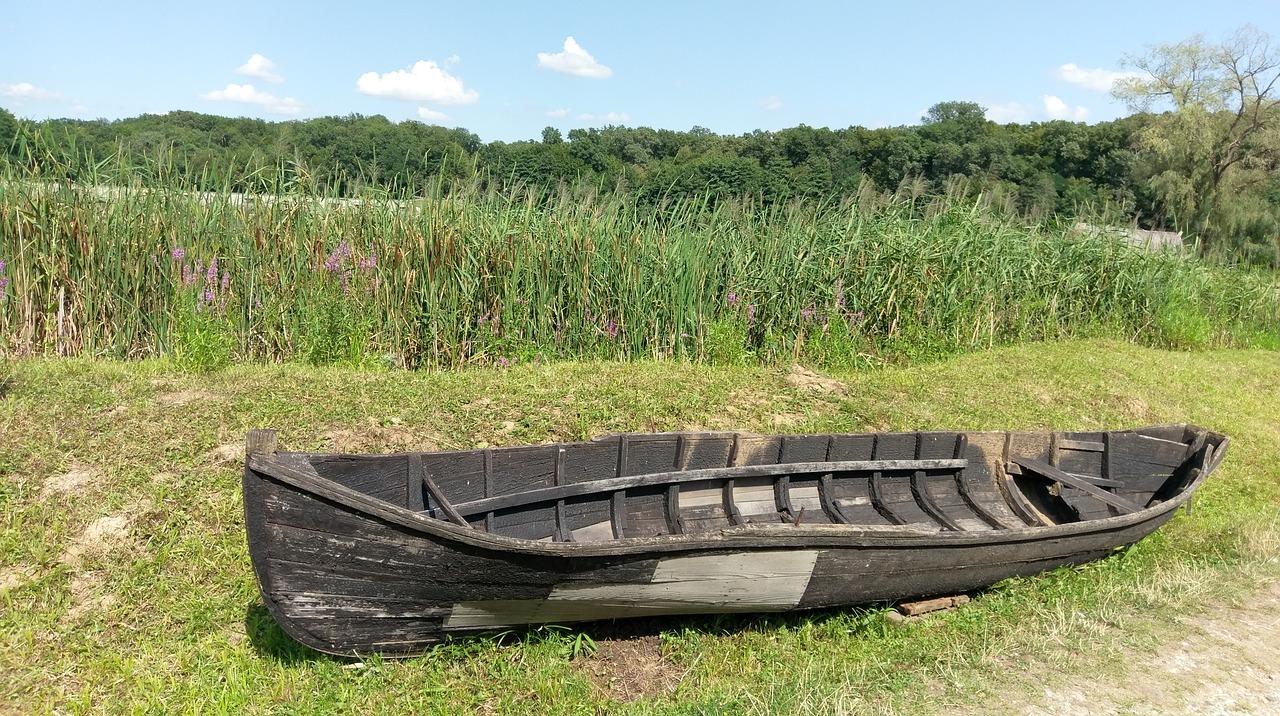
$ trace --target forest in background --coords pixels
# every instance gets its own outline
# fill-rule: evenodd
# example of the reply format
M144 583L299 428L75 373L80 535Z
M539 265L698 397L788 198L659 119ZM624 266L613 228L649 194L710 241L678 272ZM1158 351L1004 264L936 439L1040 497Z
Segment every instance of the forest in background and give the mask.
M947 101L932 106L916 125L869 129L800 127L723 136L697 126L687 131L617 126L562 131L548 126L536 140L486 143L469 130L359 115L278 122L177 111L118 120L22 120L0 108L0 151L7 155L8 175L91 183L141 184L204 191L360 197L415 197L459 186L504 192L585 191L629 198L641 214L675 200L742 201L761 208L801 200L827 204L855 200L863 208L885 200L975 200L1002 213L1038 223L1058 217L1181 232L1206 255L1235 262L1280 267L1280 56L1266 35L1246 26L1218 43L1196 36L1125 61L1142 72L1117 83L1112 92L1135 112L1128 117L1092 124L1063 121L1000 124L986 119L984 107L969 101Z

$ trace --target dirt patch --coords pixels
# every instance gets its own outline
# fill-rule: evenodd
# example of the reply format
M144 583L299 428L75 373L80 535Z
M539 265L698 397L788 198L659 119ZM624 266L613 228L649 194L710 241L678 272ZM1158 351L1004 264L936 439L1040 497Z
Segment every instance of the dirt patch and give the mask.
M1126 401L1124 408L1125 415L1135 420L1147 421L1151 418L1152 414L1147 403L1139 398L1132 398Z
M222 400L222 396L207 391L197 390L185 390L181 391L163 393L156 396L156 401L162 405L173 406L182 406L198 402Z
M1009 704L1007 712L1040 716L1099 716L1116 714L1188 716L1280 713L1280 582L1237 608L1227 608L1197 616L1177 619L1184 631L1183 639L1167 644L1153 653L1131 654L1129 672L1118 678L1077 678L1068 685L1044 689L1038 703Z
M769 425L779 428L789 427L797 424L804 420L804 416L797 413L780 413L770 416L769 421Z
M663 655L660 640L656 635L647 635L634 638L598 641L596 653L589 658L575 663L590 679L602 696L626 703L645 697L661 696L673 692L687 672L673 663Z
M76 621L94 611L109 609L116 604L117 600L116 596L104 590L105 580L98 572L90 572L74 576L69 586L72 603L64 616L64 621Z
M832 378L824 376L798 365L794 365L785 377L786 381L793 386L800 389L824 394L843 395L847 392L847 386L842 382Z
M330 451L338 453L373 453L435 451L439 449L436 444L423 429L405 425L392 424L387 426L375 425L359 428L333 428L323 433Z
M82 493L91 487L98 481L100 474L96 467L76 463L68 472L45 479L41 487L40 498L45 499L64 496L76 493Z
M245 453L245 446L243 442L234 442L232 443L226 443L215 448L206 453L203 457L204 461L217 465L221 465L242 460Z
M134 516L134 508L128 508L119 512L99 518L88 525L82 533L72 540L60 557L60 561L69 565L78 565L85 557L101 555L130 548L132 544L130 529Z
M0 568L0 594L22 587L35 576L35 569L29 566L20 564L8 567Z

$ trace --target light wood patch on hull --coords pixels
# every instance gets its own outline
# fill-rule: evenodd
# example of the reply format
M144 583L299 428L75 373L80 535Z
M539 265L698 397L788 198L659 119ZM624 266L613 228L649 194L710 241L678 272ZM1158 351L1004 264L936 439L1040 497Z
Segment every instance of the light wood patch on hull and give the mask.
M667 559L659 562L649 583L623 584L562 584L555 587L546 599L469 601L455 603L444 625L444 629L468 629L642 616L734 612L759 612L782 611L795 608L804 596L818 556L819 550L792 550L768 552L707 555Z

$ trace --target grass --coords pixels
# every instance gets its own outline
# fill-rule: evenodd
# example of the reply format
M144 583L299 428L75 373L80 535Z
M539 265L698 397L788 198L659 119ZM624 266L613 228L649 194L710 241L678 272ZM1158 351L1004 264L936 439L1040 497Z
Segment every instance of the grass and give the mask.
M1165 347L1280 346L1280 289L1275 276L1213 266L1183 255L1155 255L1111 241L1074 235L1066 227L1031 226L975 204L943 203L926 210L906 198L873 209L809 203L780 206L682 201L645 213L625 197L569 194L507 196L476 187L433 187L409 201L328 202L315 197L244 197L186 192L183 186L109 188L0 177L0 278L0 355L175 356L189 366L212 369L236 360L301 360L320 365L457 367L585 359L686 359L731 364L802 360L835 368L895 364L1031 340L1105 336Z
M556 713L920 713L1001 703L1009 690L1030 688L1012 675L1026 669L1051 681L1080 669L1124 671L1123 650L1147 649L1171 637L1166 619L1239 598L1280 573L1280 425L1280 354L1263 350L1162 351L1114 341L1083 340L1003 348L914 367L829 372L847 386L842 393L816 393L787 382L788 370L675 362L572 362L447 372L362 371L295 365L235 365L203 374L164 360L22 359L8 363L9 386L0 403L0 712L390 713L523 712ZM237 456L246 429L277 426L285 448L378 451L425 445L446 448L578 439L610 432L723 427L771 432L885 429L1106 428L1186 420L1224 431L1233 438L1232 454L1197 498L1193 516L1181 516L1137 546L1098 563L1004 583L964 607L903 629L885 625L878 606L787 616L691 617L549 629L449 644L414 660L353 662L312 653L288 640L264 613L245 549Z

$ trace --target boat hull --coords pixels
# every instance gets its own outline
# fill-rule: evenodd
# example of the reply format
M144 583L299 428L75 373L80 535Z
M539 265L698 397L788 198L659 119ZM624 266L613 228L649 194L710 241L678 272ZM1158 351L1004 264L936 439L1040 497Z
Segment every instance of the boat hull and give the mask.
M266 608L292 638L316 650L336 654L414 655L450 637L489 633L528 624L560 623L644 616L805 610L972 591L1014 576L1029 575L1097 559L1143 538L1169 520L1212 469L1206 455L1177 495L1134 513L1062 524L970 531L921 531L907 527L836 524L745 524L697 533L581 543L515 539L449 523L429 513L389 504L325 478L309 476L299 461L292 470L251 455L245 467L244 493L250 551Z

